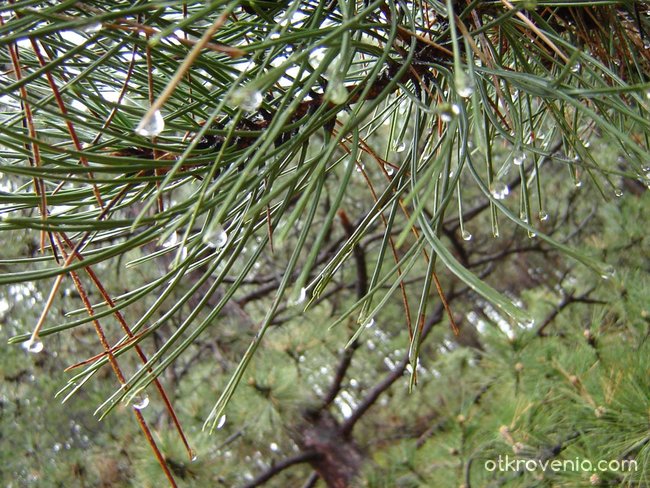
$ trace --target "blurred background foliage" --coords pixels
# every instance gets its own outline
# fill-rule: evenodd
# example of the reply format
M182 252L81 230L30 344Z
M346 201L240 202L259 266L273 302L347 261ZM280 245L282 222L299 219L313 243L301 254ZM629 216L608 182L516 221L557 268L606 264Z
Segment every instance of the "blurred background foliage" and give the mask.
M650 486L648 269L649 99L648 8L641 2L222 2L50 2L25 0L1 4L0 187L0 311L2 336L0 418L0 478L5 486L370 486ZM636 471L490 472L484 464L500 455L529 459L634 460ZM156 390L155 377L166 391L172 410Z

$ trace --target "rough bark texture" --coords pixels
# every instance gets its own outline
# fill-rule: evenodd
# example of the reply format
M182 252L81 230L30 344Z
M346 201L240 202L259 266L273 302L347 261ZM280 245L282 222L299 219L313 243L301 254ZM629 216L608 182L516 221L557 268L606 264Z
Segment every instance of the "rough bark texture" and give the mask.
M304 422L294 431L294 440L304 451L315 451L319 455L314 457L310 464L329 488L346 488L352 486L353 479L359 474L363 459L362 451L352 439L344 435L340 424L329 411L322 410L317 412L307 412L304 416Z

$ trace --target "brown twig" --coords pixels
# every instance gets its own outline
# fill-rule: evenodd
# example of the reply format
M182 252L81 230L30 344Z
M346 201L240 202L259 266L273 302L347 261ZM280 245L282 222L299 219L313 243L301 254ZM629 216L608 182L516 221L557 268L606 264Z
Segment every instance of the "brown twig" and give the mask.
M319 454L315 451L305 451L284 459L274 464L268 469L253 480L242 487L243 488L254 488L260 486L284 470L292 466L312 461L318 458Z

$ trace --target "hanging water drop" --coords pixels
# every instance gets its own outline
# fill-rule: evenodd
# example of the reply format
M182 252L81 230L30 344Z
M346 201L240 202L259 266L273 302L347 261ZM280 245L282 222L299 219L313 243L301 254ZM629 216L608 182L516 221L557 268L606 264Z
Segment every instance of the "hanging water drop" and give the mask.
M368 328L372 328L375 324L375 320L372 316L365 324L365 327Z
M150 402L149 396L145 395L141 397L138 396L133 399L132 407L137 410L141 410L146 409Z
M580 180L576 180L574 184L575 188L580 188L582 185L582 181Z
M306 287L302 287L299 292L298 296L290 301L290 305L298 305L304 303L307 297L307 289Z
M357 162L355 168L356 172L361 173L365 170L365 166L363 163Z
M178 232L174 232L162 243L162 247L167 248L173 247L174 246L178 243L179 239Z
M614 277L616 271L614 267L610 265L604 267L601 276L603 279L608 280Z
M195 450L193 449L192 449L189 451L190 461L193 462L197 461L198 457L198 456Z
M150 114L148 113L142 118L135 130L136 134L146 137L155 137L163 131L165 123L160 110L156 110Z
M393 149L394 151L398 153L403 152L406 148L406 144L402 141L398 141L394 144Z
M443 122L450 122L454 118L460 114L460 107L456 104L452 104L446 103L440 106L440 117Z
M202 242L212 248L219 249L225 246L227 242L228 238L228 234L220 223L215 220L209 224L202 236Z
M392 176L394 174L394 170L393 166L388 163L384 163L384 165L383 166L385 171L388 176Z
M34 354L39 353L43 351L44 347L43 343L39 340L35 338L30 338L29 340L24 343L23 343L22 347L27 351Z
M490 192L493 197L498 200L504 200L509 193L509 188L506 184L499 180L492 181L490 188Z
M223 428L226 422L226 416L225 414L221 416L217 423L216 428L219 429Z
M342 81L338 77L334 77L329 82L326 89L325 98L334 104L338 105L342 104L346 101L348 97L348 93L347 89Z
M254 112L261 106L263 99L262 93L250 86L246 86L235 89L229 98L233 105L239 107L246 112Z
M519 151L514 154L513 159L513 164L519 166L523 164L527 157L526 153L522 152L523 151Z
M473 94L474 90L473 81L465 72L461 71L457 71L455 77L455 84L458 95L464 98L468 98Z
M468 241L472 239L472 234L466 230L463 230L462 232L462 236L463 240Z
M620 198L621 197L623 196L623 191L620 189L616 189L614 193L616 197Z
M538 216L540 221L544 221L548 220L549 216L547 212L543 210L540 210Z

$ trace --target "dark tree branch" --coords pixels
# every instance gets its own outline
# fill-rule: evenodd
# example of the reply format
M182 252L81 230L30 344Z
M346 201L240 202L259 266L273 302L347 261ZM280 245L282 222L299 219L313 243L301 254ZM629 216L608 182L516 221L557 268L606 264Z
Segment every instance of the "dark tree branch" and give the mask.
M564 296L562 300L537 328L536 334L541 337L546 335L545 330L563 310L572 304L576 303L599 304L604 304L608 303L605 301L589 298L589 295L593 292L594 288L590 288L588 291L576 297L573 293L569 293L568 295Z
M302 487L303 488L312 488L315 486L318 481L320 477L317 472L313 472L310 476L306 481Z
M275 464L252 481L243 486L243 488L252 488L260 486L284 470L297 464L306 463L317 459L320 455L315 451L305 451L290 457L289 457Z

